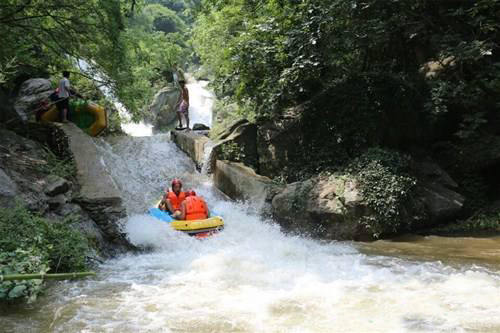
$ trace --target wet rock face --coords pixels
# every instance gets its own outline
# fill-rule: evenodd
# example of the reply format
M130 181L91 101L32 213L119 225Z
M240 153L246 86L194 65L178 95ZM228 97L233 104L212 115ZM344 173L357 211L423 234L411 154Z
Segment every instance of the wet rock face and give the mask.
M25 204L29 210L34 211L50 219L61 219L70 215L75 216L74 227L82 230L96 248L92 253L108 256L127 249L134 248L128 242L120 229L119 220L126 215L120 197L107 200L100 198L82 198L78 190L78 186L69 180L53 174L48 175L43 171L48 163L43 152L43 146L36 142L25 138L7 130L0 129L0 136L3 140L0 144L0 205L7 207L14 205L17 200Z
M34 78L26 81L22 84L17 98L14 104L14 108L17 114L22 121L26 121L29 119L30 113L37 108L42 101L46 99L53 91L50 80L39 78Z
M364 240L372 237L358 221L363 215L369 215L370 211L361 194L360 185L356 180L347 176L338 176L322 177L318 176L302 182L297 182L287 185L284 191L276 195L272 201L273 215L285 228L307 233L313 236L330 239L345 239Z

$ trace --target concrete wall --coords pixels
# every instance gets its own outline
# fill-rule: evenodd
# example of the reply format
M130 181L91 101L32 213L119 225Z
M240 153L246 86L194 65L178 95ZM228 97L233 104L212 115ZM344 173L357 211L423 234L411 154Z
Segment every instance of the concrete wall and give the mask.
M204 160L204 153L205 145L211 140L205 136L194 131L172 131L171 136L174 143L191 158L196 164L197 168L201 168Z
M284 188L274 183L270 178L256 174L253 169L241 163L219 160L215 160L213 169L214 185L231 199L251 202L255 210L265 214L270 213L270 204L273 197ZM172 133L172 139L177 145L182 150L200 167L204 161L204 153L205 145L213 143L206 136L193 132L178 132L176 131Z
M259 203L270 200L275 192L277 186L267 177L256 174L252 168L246 166L241 163L217 160L214 175L214 185L220 190L231 198L237 200L250 200L255 203Z

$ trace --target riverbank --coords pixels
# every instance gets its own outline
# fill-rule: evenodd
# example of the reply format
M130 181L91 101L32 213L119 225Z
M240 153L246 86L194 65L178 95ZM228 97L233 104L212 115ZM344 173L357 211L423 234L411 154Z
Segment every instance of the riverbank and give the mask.
M446 259L463 244L463 248L482 248L462 239L441 258L421 256L420 243L406 243L407 253L391 255L380 250L362 249L362 242L319 240L302 235L285 232L273 221L262 217L253 201L235 202L220 194L209 176L195 172L195 165L165 134L139 138L122 136L97 141L99 153L120 190L128 212L125 227L128 237L138 246L149 246L150 251L123 255L101 263L96 278L54 284L36 304L0 309L0 317L5 329L12 331L62 332L83 330L98 331L105 327L110 330L124 332L142 332L175 329L192 332L205 331L228 332L238 330L248 332L279 331L326 332L347 330L355 332L424 331L497 330L500 326L500 305L496 297L484 297L485 290L492 295L500 292L499 267L475 258ZM164 190L165 182L172 177L181 177L186 188L193 188L225 219L225 230L216 236L201 242L173 230L168 225L143 213ZM430 253L439 251L439 241L425 248ZM493 247L485 243L484 254ZM365 243L379 246L380 242Z
M104 260L135 248L128 241L119 224L119 220L125 216L125 211L114 185L99 160L93 140L74 125L70 124L41 125L34 123L25 123L10 127L16 131L0 128L0 189L0 198L2 241L0 248L1 274L17 273L62 272L71 272L93 267ZM27 299L32 301L42 289L43 282L39 279L34 281L2 282L0 288L0 299L6 300Z
M295 173L301 173L300 165L294 164L291 151L297 145L293 123L279 125L254 124L241 119L221 132L217 138L210 140L203 133L191 132L172 132L173 141L194 160L197 165L214 174L214 185L235 200L250 200L259 207L264 215L271 216L284 228L290 231L325 239L343 239L362 240L394 237L400 234L410 233L464 236L477 234L496 235L500 232L500 218L494 209L477 211L473 216L464 215L464 206L467 202L459 186L444 169L431 159L423 157L418 159L393 151L374 149L335 171L323 171L299 181L286 183L273 176L287 168L296 168Z

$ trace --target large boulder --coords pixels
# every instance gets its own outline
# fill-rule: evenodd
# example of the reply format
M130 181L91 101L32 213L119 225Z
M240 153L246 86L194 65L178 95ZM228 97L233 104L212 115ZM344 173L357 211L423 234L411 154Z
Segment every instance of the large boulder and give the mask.
M461 210L466 199L460 194L443 186L436 184L425 183L418 186L416 191L418 200L422 203L426 213L426 221L424 221L426 226L432 226L449 221L455 217Z
M364 240L372 237L364 225L360 222L362 217L371 214L369 207L363 199L359 182L355 179L346 175L332 175L327 177L320 176L309 179L305 181L292 183L286 186L285 190L274 197L272 201L273 214L281 225L290 230L298 231L318 237L330 239L345 239Z
M431 163L424 163L416 185L413 189L411 195L402 200L399 209L399 216L401 223L388 223L381 221L375 212L371 203L364 196L363 185L355 176L347 174L339 174L316 176L307 180L290 184L286 186L285 190L275 196L272 201L273 214L277 221L288 229L307 233L319 237L330 239L341 239L364 240L372 239L377 235L384 236L411 231L440 224L454 219L460 212L466 199L455 191L456 183L438 165ZM373 226L370 221L374 221L377 230L373 230Z
M0 205L7 206L12 205L17 199L24 203L29 210L36 212L50 219L58 219L71 214L77 216L76 224L79 228L87 230L93 245L97 245L98 251L104 255L111 255L119 251L134 248L127 240L121 229L119 220L125 216L125 211L114 184L104 168L91 138L73 124L56 125L57 133L66 137L66 146L59 148L68 151L63 155L73 155L78 169L77 177L80 187L74 186L70 181L55 175L47 175L47 170L53 170L47 158L42 145L8 130L0 129L0 135L2 142L0 149ZM80 189L78 195L71 192Z
M465 197L458 193L458 184L437 164L431 161L425 161L416 163L415 172L419 181L416 188L416 195L415 200L419 200L425 209L426 217L425 223L429 225L434 225L446 222L455 217L461 210L465 201Z
M244 120L241 120L230 126L231 132L226 132L219 136L218 141L214 143L212 150L209 157L209 166L208 171L214 170L216 160L226 160L236 162L240 162L258 171L259 167L257 151L257 125Z
M41 78L34 78L26 81L21 85L18 96L14 104L14 109L16 113L22 121L27 121L30 115L39 105L43 100L47 99L49 95L54 91L49 80Z
M4 182L2 186L5 190L5 194L9 193L24 201L29 208L40 213L44 213L48 209L47 199L43 190L45 184L43 180L47 175L42 171L47 164L43 152L43 147L38 143L20 136L11 131L0 129L0 136L2 139L2 145L0 148L0 167L5 175L3 178ZM5 201L9 197L6 194ZM12 204L13 200L9 202Z
M175 123L177 117L176 113L175 106L178 100L180 92L178 88L173 85L168 85L156 93L151 104L150 103L149 109L151 121L158 127L166 126L170 126Z

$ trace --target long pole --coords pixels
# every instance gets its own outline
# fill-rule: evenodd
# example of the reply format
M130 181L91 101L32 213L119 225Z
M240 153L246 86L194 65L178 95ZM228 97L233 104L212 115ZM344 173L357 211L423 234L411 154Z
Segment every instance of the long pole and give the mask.
M0 275L0 282L7 281L18 280L47 279L61 280L68 279L82 278L90 276L94 276L97 274L94 272L77 272L73 273L64 273L42 274L16 274Z

